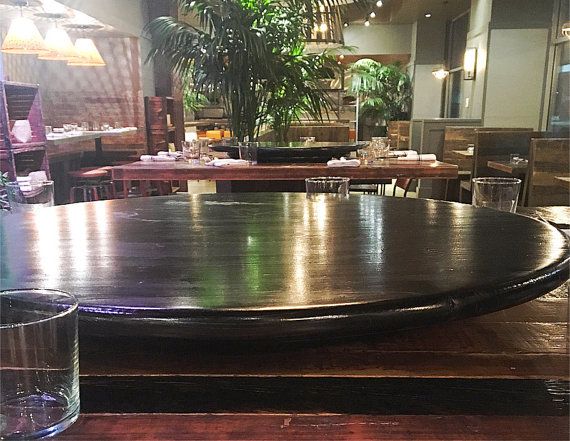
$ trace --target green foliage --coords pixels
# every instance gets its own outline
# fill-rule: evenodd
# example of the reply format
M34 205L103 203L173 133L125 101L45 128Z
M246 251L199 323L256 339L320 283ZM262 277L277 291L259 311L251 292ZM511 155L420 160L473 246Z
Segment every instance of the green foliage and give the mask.
M194 91L192 87L187 85L184 89L183 100L183 104L186 111L192 112L196 112L204 107L209 104L209 101L205 95L199 92Z
M172 69L183 77L190 77L195 91L204 94L219 90L227 113L230 117L230 126L235 136L242 141L246 135L251 141L257 137L260 128L267 120L268 112L275 111L278 122L281 118L280 98L284 96L290 96L294 91L310 103L298 106L308 108L312 112L320 114L317 104L323 105L324 97L313 90L313 74L322 66L310 64L313 59L302 54L302 42L309 25L303 14L306 9L301 0L289 0L282 2L270 0L177 0L181 14L196 14L199 20L198 28L170 17L161 17L154 20L147 27L152 36L153 48L149 57L160 56L169 63Z
M352 75L351 92L360 96L361 102L361 116L382 120L386 122L398 119L408 119L412 95L411 82L409 77L398 64L385 65L369 59L363 59L354 63L349 70Z

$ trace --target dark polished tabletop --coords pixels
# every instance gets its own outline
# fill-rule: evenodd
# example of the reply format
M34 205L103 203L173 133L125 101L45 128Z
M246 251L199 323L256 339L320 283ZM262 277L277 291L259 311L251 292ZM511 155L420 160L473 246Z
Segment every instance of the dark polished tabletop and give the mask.
M564 236L554 227L527 217L438 201L351 195L348 200L308 200L304 194L262 194L186 195L96 202L55 207L24 216L10 214L2 216L1 289L36 287L62 289L79 297L82 330L96 334L157 335L207 339L274 337L298 338L338 332L361 333L414 326L487 313L530 300L553 289L568 279L569 246Z

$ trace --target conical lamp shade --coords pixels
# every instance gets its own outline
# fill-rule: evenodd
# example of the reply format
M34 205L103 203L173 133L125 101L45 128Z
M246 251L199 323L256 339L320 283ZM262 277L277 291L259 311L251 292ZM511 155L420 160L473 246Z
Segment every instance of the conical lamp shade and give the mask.
M49 29L45 38L45 43L47 52L38 56L39 59L44 60L70 60L78 57L74 46L70 38L64 29L54 27Z
M105 66L106 64L95 45L93 40L86 38L78 38L75 43L76 57L72 58L68 63L69 66Z
M45 43L40 33L32 20L24 17L18 17L12 21L7 34L2 44L1 51L6 53L19 54L42 54L45 50Z

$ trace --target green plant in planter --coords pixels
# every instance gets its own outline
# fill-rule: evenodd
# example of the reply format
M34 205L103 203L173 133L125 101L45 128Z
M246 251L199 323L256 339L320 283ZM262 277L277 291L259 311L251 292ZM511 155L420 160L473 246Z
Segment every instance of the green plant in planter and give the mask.
M147 25L152 37L153 47L149 57L161 56L170 64L172 69L183 77L190 77L196 91L205 94L212 91L220 92L233 134L241 141L247 136L250 140L256 139L260 129L267 121L269 112L279 108L279 99L292 91L309 91L305 87L310 84L311 69L306 70L304 55L299 52L309 25L303 13L306 9L301 0L290 0L279 2L272 0L177 0L179 10L183 15L196 14L200 24L196 27L170 17L159 17ZM316 96L313 92L309 98L311 111L316 111ZM281 118L276 110L277 121Z
M393 120L408 119L412 96L411 80L398 64L384 65L371 59L363 59L354 63L349 70L352 76L350 92L360 97L360 117L387 123Z
M300 121L301 115L307 115L314 119L323 121L323 110L327 115L331 107L328 97L321 87L319 80L328 77L331 71L338 68L335 57L327 53L307 54L303 53L303 46L299 45L288 54L284 55L280 63L276 66L279 80L276 84L270 85L271 92L267 104L268 124L274 130L276 142L288 142L287 133L293 121Z
M209 104L209 101L205 95L199 92L194 91L191 87L185 87L183 95L183 104L186 111L195 113L203 108Z

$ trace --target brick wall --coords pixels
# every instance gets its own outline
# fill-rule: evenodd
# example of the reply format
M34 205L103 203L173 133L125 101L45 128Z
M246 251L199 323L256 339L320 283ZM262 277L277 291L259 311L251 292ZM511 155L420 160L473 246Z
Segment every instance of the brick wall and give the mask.
M146 150L145 122L141 75L141 59L138 38L113 38L94 38L96 45L107 64L105 67L73 67L58 61L42 61L33 56L3 54L4 72L6 78L12 81L40 84L44 118L45 124L60 127L65 123L76 123L87 122L108 123L114 126L117 121L123 126L134 126L139 128L139 132L132 136L116 138L105 138L103 147L110 150L133 150L142 151Z

